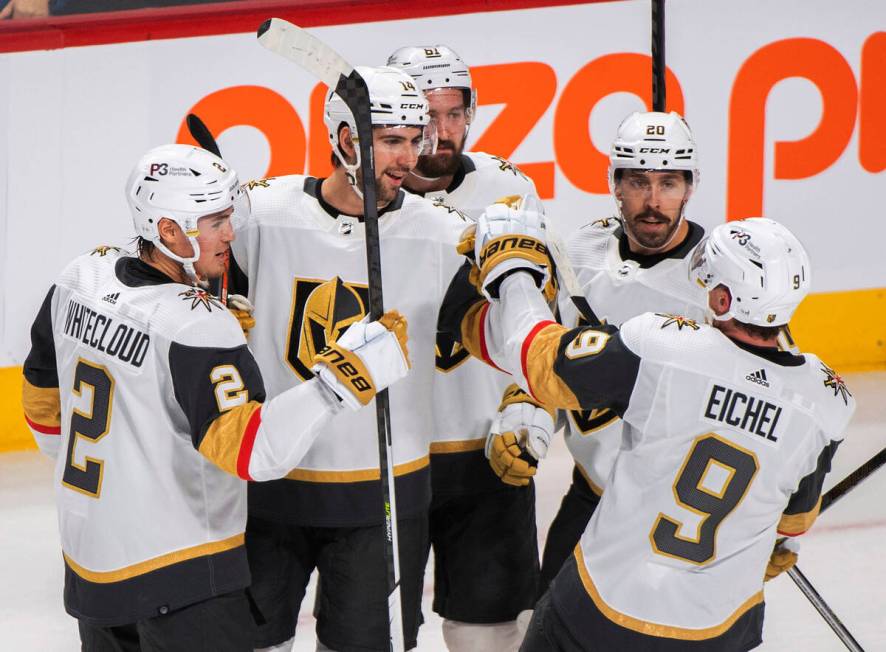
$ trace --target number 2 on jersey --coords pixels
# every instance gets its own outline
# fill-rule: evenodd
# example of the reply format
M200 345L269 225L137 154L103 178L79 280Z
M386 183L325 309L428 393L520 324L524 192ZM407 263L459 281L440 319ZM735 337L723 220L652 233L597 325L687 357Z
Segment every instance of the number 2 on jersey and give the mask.
M85 455L85 464L79 465L75 459L76 446L79 439L84 438L96 443L109 432L114 386L114 381L105 367L80 359L75 369L73 391L76 396L82 397L84 386L91 389L91 404L87 413L74 409L71 417L65 467L61 483L69 488L97 499L100 495L103 474L104 461Z
M674 495L678 504L685 509L701 516L696 537L679 535L683 523L660 512L650 534L651 543L656 553L685 560L700 566L716 557L716 534L721 523L742 501L759 467L756 455L752 452L740 447L713 433L708 433L696 439L679 472L673 486Z

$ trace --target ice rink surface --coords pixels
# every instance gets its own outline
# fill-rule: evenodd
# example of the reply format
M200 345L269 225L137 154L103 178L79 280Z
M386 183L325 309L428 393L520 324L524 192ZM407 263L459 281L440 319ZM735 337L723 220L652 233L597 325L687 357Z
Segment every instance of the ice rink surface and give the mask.
M0 650L19 652L60 652L80 649L76 621L65 614L62 604L63 572L51 483L51 463L37 452L0 454ZM867 652L886 649L886 555L883 551L886 531L886 469L881 469L819 518L809 533L802 537L799 567ZM807 652L839 651L844 648L826 624L785 574L766 585L766 615L763 645L757 650L774 651L799 650ZM858 402L858 409L824 489L830 487L886 446L886 372L847 375L847 382ZM539 535L541 544L571 477L572 461L560 437L540 469L537 482ZM444 651L440 618L431 611L433 571L427 569L423 609L426 621L419 633L419 650ZM311 611L314 581L303 605L294 651L304 652L315 649Z

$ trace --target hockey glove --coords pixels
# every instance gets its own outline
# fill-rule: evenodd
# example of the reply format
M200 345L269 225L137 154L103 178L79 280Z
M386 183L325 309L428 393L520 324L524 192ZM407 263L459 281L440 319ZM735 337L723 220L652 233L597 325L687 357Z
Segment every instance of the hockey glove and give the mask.
M799 542L791 538L786 539L781 539L777 541L769 561L765 572L764 581L768 581L774 578L793 567L797 563L799 550Z
M507 484L517 486L529 485L529 479L536 474L537 461L545 457L554 431L555 413L545 408L515 384L511 384L505 391L501 405L487 437L485 452L491 467L501 480Z
M228 296L227 306L230 311L237 319L245 336L248 336L249 331L255 326L254 307L251 303L244 295L234 294Z
M475 257L480 270L479 281L483 294L490 299L498 299L498 287L505 276L516 271L527 271L534 277L539 288L544 288L552 276L549 255L544 241L545 237L543 208L539 200L532 195L514 196L503 198L485 210L477 221L475 240Z
M469 280L478 292L482 293L483 289L480 281L481 273L476 261L475 251L476 241L476 223L466 228L457 246L458 253L465 256L472 264L469 276ZM558 291L558 285L556 273L551 273L543 291L546 300L549 304L556 299ZM549 258L548 264L551 269L555 269L553 259Z
M407 319L396 311L388 311L378 321L368 322L364 320L353 324L340 336L337 342L330 343L316 356L312 370L350 409L357 410L370 402L377 392L388 387L406 375L410 366L407 345Z

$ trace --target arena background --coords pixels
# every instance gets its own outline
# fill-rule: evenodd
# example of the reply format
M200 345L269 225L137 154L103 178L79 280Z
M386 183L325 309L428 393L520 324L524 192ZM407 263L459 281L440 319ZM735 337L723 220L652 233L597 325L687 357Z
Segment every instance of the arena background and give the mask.
M182 121L190 110L204 118L242 179L305 172L321 175L329 172L328 147L321 111L323 90L309 74L258 46L253 31L266 18L275 14L312 29L354 64L382 64L393 49L404 44L449 44L472 66L481 105L468 146L509 158L535 179L553 221L563 234L615 210L606 185L607 150L621 117L650 104L650 2L629 0L586 3L488 0L355 2L307 0L294 9L289 2L242 2L0 23L0 303L0 451L32 447L18 404L21 364L28 348L28 328L52 279L72 257L99 244L126 244L133 233L122 186L137 156L157 143L189 140ZM801 347L818 352L841 372L886 368L886 271L882 251L886 230L881 201L886 163L886 4L878 0L743 0L668 0L667 5L668 107L686 114L700 150L702 181L687 213L705 226L761 214L783 221L800 236L813 257L813 294L796 315L792 329Z

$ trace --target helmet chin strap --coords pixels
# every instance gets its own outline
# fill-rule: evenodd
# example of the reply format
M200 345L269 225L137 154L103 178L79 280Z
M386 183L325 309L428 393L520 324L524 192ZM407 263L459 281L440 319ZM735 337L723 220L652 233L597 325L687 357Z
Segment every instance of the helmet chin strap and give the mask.
M439 181L443 176L431 177L427 177L420 175L416 173L414 168L408 173L412 176L420 180L424 181L429 182Z
M194 253L191 257L183 257L172 252L162 241L159 236L154 241L155 245L163 254L181 264L186 275L192 284L199 284L200 280L194 267L194 263L200 258L200 247L195 237L188 237Z

